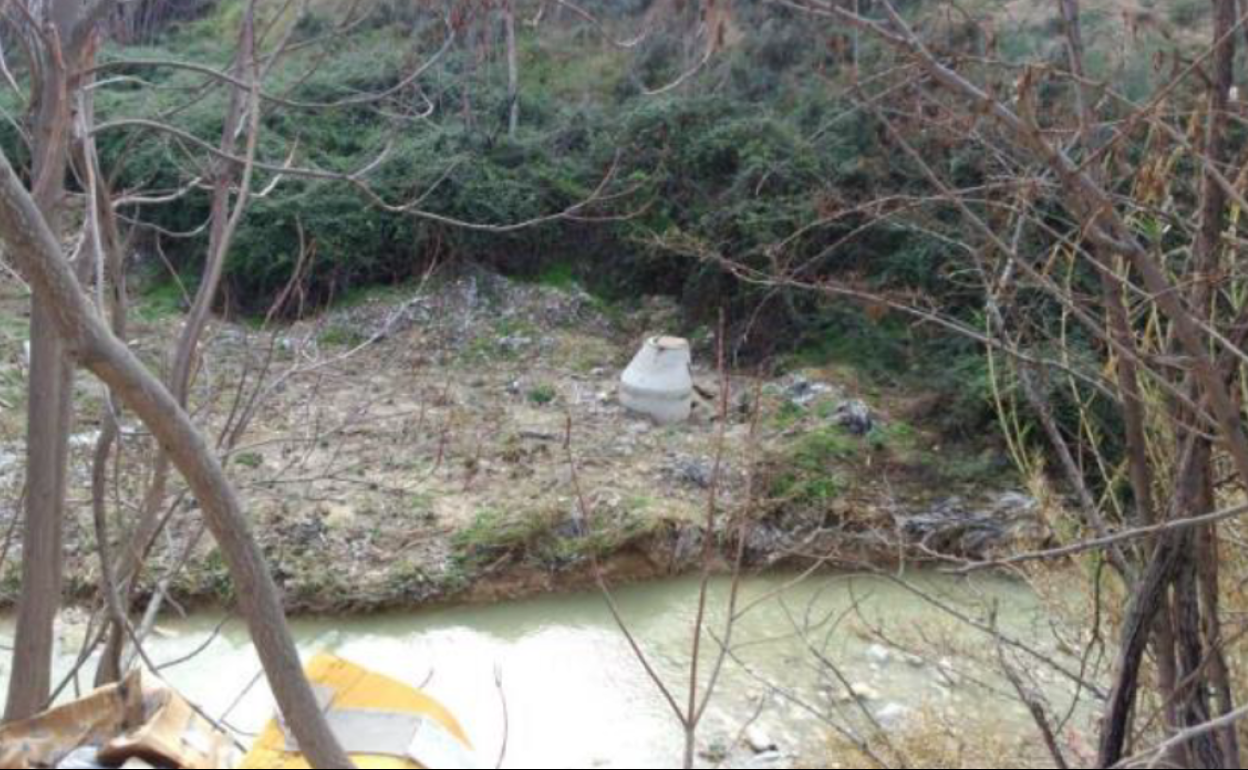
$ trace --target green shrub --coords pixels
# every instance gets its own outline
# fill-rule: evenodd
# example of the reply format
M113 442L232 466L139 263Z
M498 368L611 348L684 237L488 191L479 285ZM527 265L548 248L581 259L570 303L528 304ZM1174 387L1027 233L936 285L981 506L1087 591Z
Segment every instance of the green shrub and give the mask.
M252 452L238 454L234 459L235 463L239 465L253 470L261 467L265 461L261 454Z
M548 405L554 402L558 397L558 392L552 385L544 384L536 387L530 390L527 395L528 400L535 405L542 406Z
M787 505L823 509L840 496L843 486L841 476L847 462L855 458L861 450L861 442L839 427L825 426L801 435L782 451L772 462L776 470L771 483L771 496Z

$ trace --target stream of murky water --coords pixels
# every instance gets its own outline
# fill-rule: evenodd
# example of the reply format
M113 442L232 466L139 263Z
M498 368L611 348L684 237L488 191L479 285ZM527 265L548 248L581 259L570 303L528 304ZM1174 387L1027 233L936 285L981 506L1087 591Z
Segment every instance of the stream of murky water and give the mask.
M492 767L507 733L506 767L678 767L683 735L659 691L646 676L599 594L586 592L502 604L426 610L364 618L301 619L293 624L303 653L329 651L426 689L449 706L466 726L485 764ZM727 666L702 731L704 744L729 743L750 719L785 750L816 762L828 731L818 715L833 710L844 688L828 664L870 697L866 705L893 728L924 708L1008 724L1021 718L1017 708L969 684L950 684L937 657L925 664L879 645L866 630L877 625L905 643L937 642L948 656L990 646L982 634L954 621L915 593L880 577L818 576L791 586L791 575L745 578L739 606L744 611L731 639L735 657ZM685 577L629 587L616 593L621 613L663 677L684 697L699 581ZM194 659L162 671L167 680L214 715L223 714L256 677L260 668L241 623L233 621ZM915 586L974 614L995 606L1000 628L1043 647L1048 622L1036 597L1024 585L997 578L967 580L922 573L908 578ZM162 624L149 652L161 664L183 658L210 638L224 616L207 612ZM243 732L256 731L272 713L271 697L258 685L229 714L229 723ZM723 629L730 581L715 579L709 607L710 629ZM66 623L57 657L64 670L82 637L82 625ZM506 732L495 674L499 673L510 719ZM11 640L11 620L0 619L0 645ZM7 677L7 655L0 658L0 685Z

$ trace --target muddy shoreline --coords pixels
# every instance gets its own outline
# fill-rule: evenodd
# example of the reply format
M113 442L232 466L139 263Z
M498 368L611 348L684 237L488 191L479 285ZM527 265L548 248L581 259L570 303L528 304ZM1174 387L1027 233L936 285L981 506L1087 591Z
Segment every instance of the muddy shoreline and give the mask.
M353 586L334 582L332 565L317 590L309 590L305 584L283 585L286 610L293 616L364 615L424 608L484 605L600 589L604 584L611 588L680 577L703 569L703 526L686 522L671 522L609 552L553 567L536 563L528 556L509 556L476 569L469 578L450 570L440 580L392 573L381 587ZM968 540L968 531L951 517L940 535L947 551L937 554L920 539L898 540L907 534L867 530L855 533L811 530L785 531L779 519L753 523L748 527L744 551L722 531L716 533L710 572L718 577L735 573L738 557L742 574L759 575L810 570L828 573L894 571L903 563L917 568L948 565L947 558L983 557L984 542ZM208 561L188 564L183 577L171 587L168 596L177 607L188 611L232 605L234 599L226 577ZM66 601L84 610L98 600L93 579L70 582ZM1019 535L1007 528L1018 523L1017 511L1013 520L996 518L994 548L1008 548ZM0 595L0 612L14 609L17 595L9 590ZM136 596L135 611L142 611L154 594L146 589ZM274 567L282 584L283 566L279 561Z

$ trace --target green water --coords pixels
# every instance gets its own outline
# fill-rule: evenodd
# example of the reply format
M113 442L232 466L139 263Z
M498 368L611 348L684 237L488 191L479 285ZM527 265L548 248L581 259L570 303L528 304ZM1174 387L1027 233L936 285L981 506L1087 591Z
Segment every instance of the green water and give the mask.
M329 651L426 689L455 711L472 737L484 764L493 767L507 733L506 767L678 767L683 735L659 690L647 677L599 593L563 595L482 607L423 610L367 618L302 619L293 624L302 652ZM732 658L726 666L702 733L704 743L727 742L757 713L757 725L785 749L817 760L828 733L827 716L853 721L859 717L857 706L837 701L842 688L830 665L849 681L867 686L879 696L866 705L874 712L890 715L889 729L903 729L909 714L921 709L982 719L1015 730L1022 724L1020 711L1006 699L964 681L949 685L935 656L991 649L986 636L957 622L906 588L872 577L815 577L792 586L793 576L754 577L743 581ZM692 578L661 581L618 590L620 611L655 667L684 703L699 582ZM1050 634L1037 598L1023 585L993 577L971 581L927 574L908 577L915 585L977 617L995 616L1000 628L1044 650ZM193 660L161 673L174 686L215 715L223 714L260 670L244 629L236 620ZM208 640L224 616L205 612L184 620L167 619L149 645L150 658L162 664L185 656ZM258 729L271 714L272 700L261 684L248 693L229 715L228 722L245 735ZM931 664L923 665L894 653L887 660L868 630L876 626L892 636L922 646L920 640L936 643ZM709 627L721 639L726 617L727 579L715 579L708 609ZM83 637L82 623L66 622L58 651L62 671ZM496 671L501 679L509 720L505 731ZM11 622L0 619L0 644L11 639ZM719 645L707 636L708 662ZM0 684L7 678L7 658L0 664Z

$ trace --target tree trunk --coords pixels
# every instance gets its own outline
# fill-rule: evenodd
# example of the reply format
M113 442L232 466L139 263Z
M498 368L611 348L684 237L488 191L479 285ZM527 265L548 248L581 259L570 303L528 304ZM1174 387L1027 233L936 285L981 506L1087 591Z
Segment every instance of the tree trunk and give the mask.
M135 413L168 454L198 500L237 587L238 602L277 701L304 754L316 767L352 767L351 763L336 742L305 676L284 616L281 600L237 495L212 448L163 384L113 335L91 305L60 250L60 245L6 158L0 154L0 234L13 265L29 284L49 298L55 328L79 362L101 379L131 411Z
M63 576L62 540L65 509L65 487L72 379L53 320L49 300L35 291L31 322L31 367L28 410L26 503L23 534L21 586L5 720L11 721L27 718L45 709L51 695L51 674L54 645L54 624L60 605Z
M1205 632L1208 627L1208 612L1213 609L1201 601L1199 582L1200 541L1205 535L1204 531L1193 530L1185 537L1181 560L1175 575L1172 605L1180 687L1175 696L1185 729L1206 724L1213 716L1210 698L1210 674L1215 666L1209 664L1220 658L1205 644ZM1213 447L1205 438L1194 438L1193 459L1181 478L1177 494L1180 517L1199 515L1213 510L1213 502L1208 493L1211 489ZM1220 732L1210 732L1191 739L1187 744L1189 766L1204 768L1239 767L1239 763L1229 764L1223 750L1225 745ZM1206 655L1216 655L1207 661Z
M29 717L45 708L50 697L54 626L61 600L69 434L72 429L73 371L53 322L55 300L32 285L31 362L27 416L27 455L21 592L18 606L17 625L5 719L14 720ZM35 116L34 201L53 233L59 234L71 121L68 67L73 66L66 58L83 52L45 51ZM68 40L77 22L77 5L71 0L58 0L48 8L48 22L62 40Z
M284 616L280 595L252 533L241 503L212 448L170 392L110 330L90 301L65 256L55 228L67 162L72 82L69 75L90 59L95 39L94 29L79 21L80 3L76 0L55 0L49 13L53 34L40 38L50 47L40 53L44 65L37 131L40 135L33 197L4 155L0 152L0 235L8 260L30 285L36 299L34 331L40 343L65 353L97 375L124 405L136 414L182 474L199 503L236 584L239 605L281 711L309 762L315 767L353 767L330 730L306 677ZM32 670L15 665L16 698L11 698L11 716L19 715L33 706L53 647L30 644L47 632L48 607L30 597L60 585L60 571L25 552L24 569L41 579L21 601L27 613L45 623L20 631L15 661L31 660ZM64 492L63 462L58 469L52 460L61 457L68 429L67 410L57 414L47 405L52 424L31 423L32 456L42 461L53 499ZM55 374L67 380L67 356L46 357L51 391L32 390L31 402L62 404L68 402L68 386L57 392ZM60 520L28 516L28 526L59 548L56 528ZM27 496L39 504L42 489L30 488ZM58 48L63 40L71 50Z
M508 74L508 98L509 114L508 133L511 138L515 138L519 124L519 69L516 32L515 7L515 0L504 0L503 8L506 39Z
M202 338L219 293L226 260L241 213L247 208L249 193L246 183L231 206L232 195L238 176L234 163L220 159L215 165L208 251L198 291L174 351L168 387L183 410L189 407L190 391ZM145 558L161 526L169 474L169 457L158 449L153 465L150 486L144 499L138 524L116 570L118 588L128 609ZM230 158L237 154L239 135L249 115L251 130L248 134L248 156L255 150L259 103L243 88L235 85L232 89L222 131L220 150ZM241 82L255 78L255 2L248 2L240 28L238 52L232 74ZM113 622L97 674L97 685L117 681L123 673L120 666L127 635L120 623Z

